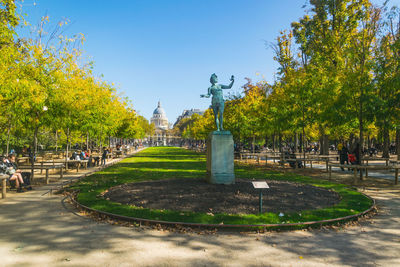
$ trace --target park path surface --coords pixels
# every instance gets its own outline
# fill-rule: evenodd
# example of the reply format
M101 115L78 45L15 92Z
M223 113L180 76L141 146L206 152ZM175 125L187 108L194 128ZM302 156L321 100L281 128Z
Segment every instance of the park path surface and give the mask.
M63 196L46 194L54 184L37 188L33 191L21 194L15 194L4 200L0 200L0 266L326 266L400 266L400 187L366 189L365 193L375 198L379 208L379 214L371 219L363 222L358 226L351 226L334 230L316 230L258 234L220 233L213 235L201 235L194 233L185 234L132 227L123 227L94 221L89 218L81 216L67 203L63 201Z

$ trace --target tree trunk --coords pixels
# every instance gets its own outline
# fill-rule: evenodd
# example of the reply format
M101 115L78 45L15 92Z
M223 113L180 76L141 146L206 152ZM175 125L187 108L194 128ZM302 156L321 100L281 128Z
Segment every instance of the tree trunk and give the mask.
M368 145L368 149L372 148L371 147L371 141L369 133L367 136L367 140L368 144L366 145Z
M305 160L305 152L306 154L305 147L305 128L303 123L302 130L302 145L303 157Z
M238 151L241 152L242 152L242 146L241 139L240 130L238 133L238 145L237 143L238 147Z
M70 136L69 128L67 128L67 132L66 147L66 155L65 159L66 163L64 164L67 164L69 149L69 134Z
M55 135L55 142L56 140L55 146L55 150L57 153L58 149L58 130L56 130Z
M323 155L324 144L324 140L323 135L320 135L319 140L320 155Z
M355 144L354 138L355 140L354 135L352 132L349 137L349 149L352 153L353 151L355 146L354 142Z
M86 143L86 148L88 151L89 147L89 132L87 132Z
M363 137L364 139L363 132L363 101L362 101L364 93L363 85L361 84L360 88L361 90L360 94L359 107L359 143L358 152L360 156L359 160L359 164L362 165L362 161L363 155L362 156L363 144Z
M264 140L265 144L265 147L268 147L268 137L269 136L265 135L265 142Z
M9 122L9 125L7 131L7 140L6 151L6 155L10 154L9 153L9 148L10 138L11 126L11 122Z
M34 149L35 149L35 156L37 154L38 150L38 133L37 133L35 138L36 140L36 145Z
M273 141L273 145L272 149L275 153L276 149L276 138L274 133L272 136Z
M329 136L325 134L324 136L323 134L323 155L329 155Z
M387 124L385 121L383 128L383 152L382 157L384 158L388 158L389 156L389 147L390 143L389 130L387 126Z
M31 178L33 181L34 177L34 168L35 160L37 152L37 138L39 126L37 125L35 128L34 132L33 147L32 155L31 160Z
M398 125L396 128L396 150L397 160L400 160L400 128Z
M324 155L324 147L325 149L324 142L325 137L324 139L325 134L324 127L323 129L322 125L318 125L319 131L319 145L320 153L318 154L323 155Z
M304 145L303 134L301 133L299 137L299 152L302 153L303 153L304 149Z

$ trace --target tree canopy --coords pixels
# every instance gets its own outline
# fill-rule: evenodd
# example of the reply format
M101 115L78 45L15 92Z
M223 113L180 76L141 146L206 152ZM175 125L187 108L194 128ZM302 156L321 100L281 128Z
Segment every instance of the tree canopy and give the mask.
M299 135L303 146L306 140L319 141L326 152L330 140L358 140L362 147L364 140L373 138L383 140L384 148L388 149L390 137L399 124L400 90L399 60L400 52L400 13L397 7L389 9L386 2L383 6L373 6L369 0L354 1L350 0L336 0L316 1L310 0L306 7L306 14L297 21L292 22L290 28L280 33L275 42L269 45L274 51L274 58L278 65L275 81L270 84L264 81L254 84L249 81L243 88L242 94L236 98L227 100L225 114L225 128L232 132L236 140L242 141L254 139L270 144L276 136L294 141ZM212 115L209 110L202 118L194 118L190 129L197 129L196 132L203 132L211 125L204 123L206 118ZM192 131L192 137L196 139L204 138L204 135L197 135Z
M51 29L48 16L43 17L39 23L38 29L31 38L22 38L15 32L22 18L16 14L16 4L14 0L0 0L0 141L3 145L3 153L8 152L10 146L17 146L30 145L36 147L40 133L47 132L49 136L56 134L65 145L83 136L95 139L99 142L105 142L108 137L132 138L143 138L151 128L147 120L135 112L130 100L118 93L116 88L112 83L106 82L92 73L92 62L84 62L79 47L85 41L82 33L72 37L62 36L62 28L65 22L60 22Z

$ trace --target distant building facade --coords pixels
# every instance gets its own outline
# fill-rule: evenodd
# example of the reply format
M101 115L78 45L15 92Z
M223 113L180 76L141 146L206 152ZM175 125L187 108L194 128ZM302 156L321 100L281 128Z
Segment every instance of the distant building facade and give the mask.
M199 109L191 109L189 110L185 110L181 113L183 114L179 116L174 124L174 126L178 124L182 119L189 118L194 114L197 114L201 116L204 114L204 111L202 111Z

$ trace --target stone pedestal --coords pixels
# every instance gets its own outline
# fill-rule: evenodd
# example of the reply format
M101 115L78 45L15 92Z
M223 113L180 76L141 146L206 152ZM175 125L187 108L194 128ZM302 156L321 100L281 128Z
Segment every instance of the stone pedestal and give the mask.
M235 184L234 165L234 144L232 134L228 131L215 131L209 134L207 141L207 182L214 184Z

